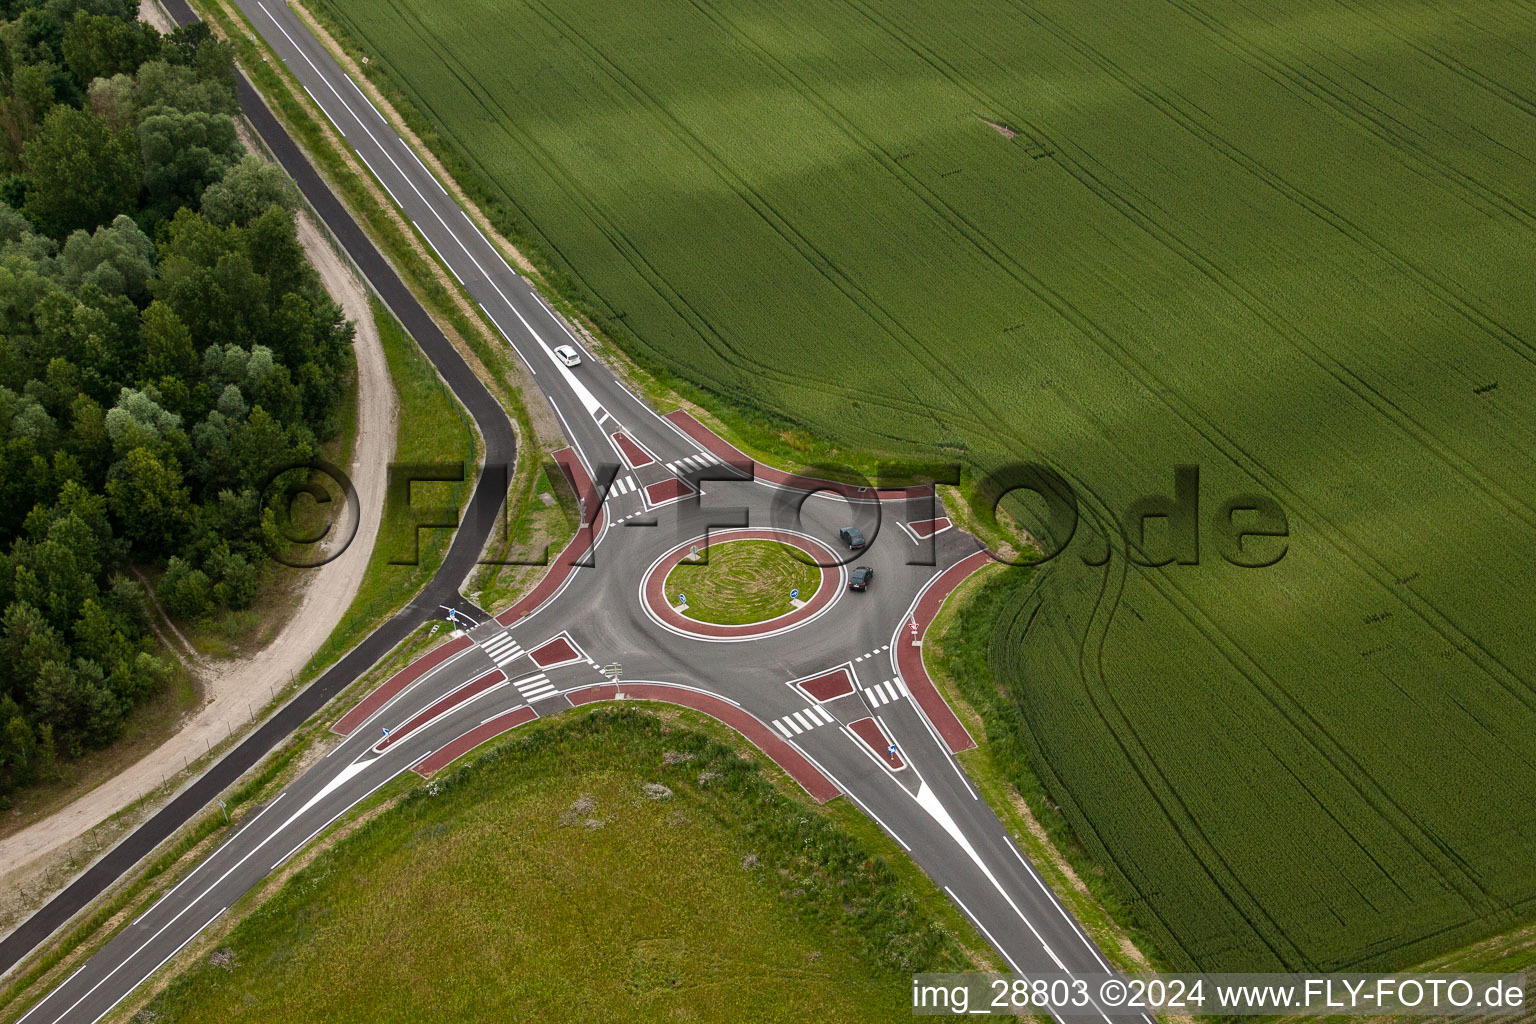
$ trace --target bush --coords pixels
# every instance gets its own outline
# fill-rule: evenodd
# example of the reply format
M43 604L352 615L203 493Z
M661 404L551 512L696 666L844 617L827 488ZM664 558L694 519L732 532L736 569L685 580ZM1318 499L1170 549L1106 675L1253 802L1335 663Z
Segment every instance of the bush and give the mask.
M168 563L167 570L156 589L157 599L170 615L179 619L193 619L207 614L213 603L212 586L208 576L203 570L193 568L190 563L178 556L173 556Z

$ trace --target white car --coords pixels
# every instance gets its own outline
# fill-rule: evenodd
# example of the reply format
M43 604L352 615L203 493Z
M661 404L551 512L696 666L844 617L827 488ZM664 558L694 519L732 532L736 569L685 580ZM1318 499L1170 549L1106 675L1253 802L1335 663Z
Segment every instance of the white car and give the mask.
M572 367L579 365L581 362L580 354L570 345L561 345L554 348L554 353L565 366Z

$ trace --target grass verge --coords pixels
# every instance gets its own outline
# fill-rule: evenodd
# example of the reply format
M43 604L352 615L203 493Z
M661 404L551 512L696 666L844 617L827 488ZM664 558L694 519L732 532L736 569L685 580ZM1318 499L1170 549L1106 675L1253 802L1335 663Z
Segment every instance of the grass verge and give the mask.
M394 463L458 464L464 466L463 481L419 482L412 487L409 508L387 495L377 540L363 579L343 619L312 658L306 672L333 663L409 600L435 574L452 541L451 531L436 529L418 531L412 524L417 517L413 511L436 506L462 508L475 478L477 437L468 416L408 334L376 298L369 300L398 400Z
M296 873L148 1004L155 1020L460 1020L502 1018L581 1020L885 1020L906 1008L910 971L970 968L963 944L980 944L968 927L959 939L900 874L827 815L783 794L755 763L676 715L604 707L522 732L430 785L417 787Z
M979 746L956 757L1031 863L1114 965L1127 973L1162 969L1154 945L1117 896L1103 872L1077 840L1068 821L1046 793L1031 764L1031 754L1021 735L1022 717L999 688L988 661L997 609L1021 588L1029 586L1034 569L995 565L970 578L948 598L924 636L924 665L945 699L963 718Z

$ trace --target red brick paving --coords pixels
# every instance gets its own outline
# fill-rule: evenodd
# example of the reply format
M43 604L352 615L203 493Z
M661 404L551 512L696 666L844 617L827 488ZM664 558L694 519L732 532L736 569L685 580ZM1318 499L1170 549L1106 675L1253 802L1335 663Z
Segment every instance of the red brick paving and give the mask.
M898 670L912 695L952 751L957 752L975 747L975 742L953 711L938 692L923 663L921 646L912 646L909 623L904 623L893 643ZM919 635L924 633L946 598L964 579L990 562L992 556L986 551L979 551L946 569L931 581L921 595L911 617L918 623Z
M909 527L919 538L925 538L949 528L952 524L947 517L940 517L936 519L909 523Z
M811 679L799 682L797 686L805 693L818 701L827 701L853 692L854 686L851 676L846 668L840 668Z
M490 672L446 695L413 717L404 724L393 730L375 746L376 750L382 751L440 715L469 700L505 680L505 674L498 669Z
M617 432L611 436L624 458L633 470L651 464L655 461L650 455L625 433Z
M601 506L589 500L587 514L591 522L591 529L579 529L567 546L555 559L549 569L532 591L495 617L497 622L505 627L511 625L540 606L559 589L576 565L588 552L601 525ZM585 497L590 495L590 479L570 448L558 450L553 455L578 495Z
M529 652L529 656L541 669L578 660L580 656L572 643L563 637L557 637Z
M411 769L425 778L446 766L481 744L537 717L533 709L525 705L507 714L499 716L470 730L424 758Z
M698 635L720 638L744 638L769 633L809 619L840 595L837 569L824 567L837 561L836 553L818 541L771 528L715 530L709 535L709 544L723 544L734 540L755 539L772 540L799 549L822 566L817 590L804 605L776 618L759 623L724 625L702 622L687 617L672 605L675 596L664 592L666 576L690 551L693 541L681 545L662 558L645 579L644 598L652 612L674 628Z
M348 735L376 711L412 683L456 654L473 645L469 637L461 636L432 650L409 664L367 695L332 727L332 731L344 736Z
M806 758L769 728L744 710L720 698L683 687L658 683L625 683L622 690L627 698L667 702L703 712L731 727L759 748L803 787L816 800L823 803L839 795L841 791ZM615 699L617 689L614 684L600 684L565 694L576 705Z
M864 718L851 723L847 726L883 761L894 770L900 770L905 766L899 754L891 751L891 743L873 718Z
M651 505L658 505L691 493L694 490L681 480L674 477L646 486L646 495Z

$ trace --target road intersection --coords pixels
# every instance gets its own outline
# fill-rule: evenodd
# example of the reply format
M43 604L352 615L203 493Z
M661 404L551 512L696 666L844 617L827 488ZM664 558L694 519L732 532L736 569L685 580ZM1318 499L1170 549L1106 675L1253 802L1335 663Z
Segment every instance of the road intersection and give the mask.
M428 777L480 744L528 722L603 700L661 701L691 707L724 721L765 752L819 802L844 795L880 824L956 902L1014 971L1023 974L1109 974L1110 965L1020 852L952 755L974 744L922 667L921 638L948 592L990 560L975 539L950 525L931 488L878 489L800 478L756 463L683 412L662 416L624 387L512 269L281 0L240 0L241 8L519 354L564 427L570 446L555 455L582 504L582 528L531 594L493 617L472 609L449 639L379 686L335 721L335 747L247 820L181 882L19 1019L30 1024L94 1023L223 914L239 897L380 787L409 769ZM794 612L756 627L708 627L679 613L659 582L685 552L734 537L773 537L802 549L824 566L821 584ZM846 525L857 525L870 542L855 561L876 570L868 592L849 591L845 571L855 559L836 540ZM569 344L583 354L580 366L567 367L552 349ZM1105 1012L1105 1024L1146 1017Z

